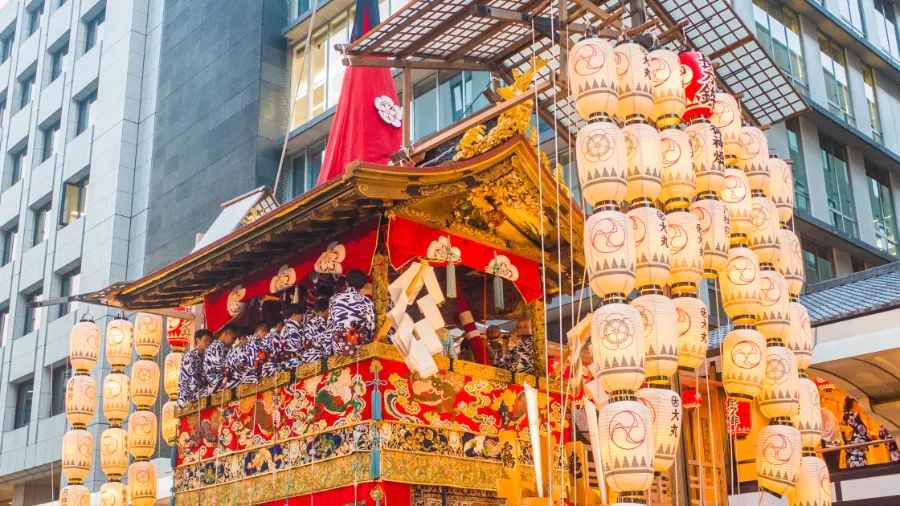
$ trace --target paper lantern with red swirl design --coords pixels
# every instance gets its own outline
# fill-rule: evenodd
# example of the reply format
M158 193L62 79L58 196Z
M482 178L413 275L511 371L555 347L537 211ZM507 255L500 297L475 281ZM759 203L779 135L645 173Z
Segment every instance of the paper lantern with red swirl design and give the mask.
M72 484L79 484L89 475L93 451L93 437L91 433L84 429L74 429L66 432L63 438L62 447L62 471Z
M106 358L113 369L124 369L131 360L132 356L134 336L134 328L130 321L126 319L117 317L109 322L106 329Z
M128 491L133 506L152 506L156 503L157 497L157 475L155 467L152 462L146 461L132 463L128 471Z
M683 293L695 291L703 276L703 254L699 221L696 216L686 209L677 209L666 215L667 221L670 255L670 264L671 268L669 282L673 293Z
M811 455L804 455L801 459L796 488L796 504L799 506L830 506L832 501L831 496L831 488L830 475L827 466L823 460L813 454Z
M798 372L796 360L792 352L782 345L769 345L766 352L766 366L762 391L758 398L760 411L768 418L788 418L798 409Z
M724 390L732 397L748 400L754 399L762 390L766 366L766 342L764 336L758 331L750 327L739 326L727 333L722 346L722 355L723 363L722 370Z
M725 93L716 93L711 122L719 129L722 136L724 145L723 149L726 165L736 165L736 160L741 148L740 139L742 127L740 110L736 101L732 95Z
M90 491L84 485L68 485L60 492L59 499L59 506L90 506Z
M164 440L168 446L173 446L177 435L179 424L179 419L176 415L176 401L170 400L163 405L162 412L162 432Z
M596 212L585 222L584 249L589 275L590 286L597 295L602 297L614 293L628 294L635 288L635 244L633 227L630 220L621 212L611 210Z
M775 268L780 258L780 226L778 222L777 210L773 202L764 196L752 196L751 201L751 229L748 237L750 248L756 253L761 264L770 264Z
M693 167L693 152L689 135L684 131L673 126L663 129L660 133L660 138L662 173L662 187L658 198L669 209L680 207L687 207L696 193L696 178Z
M660 137L656 129L648 123L642 119L635 119L628 122L622 130L626 148L627 172L627 186L625 200L633 202L639 199L644 199L652 203L656 200L660 193L662 185L662 177Z
M586 37L578 41L571 49L568 58L568 69L570 88L573 92L575 101L575 108L583 120L590 120L592 115L604 114L611 117L616 113L618 106L619 94L615 52L613 47L608 41L593 37Z
M738 168L730 166L725 169L725 182L721 198L729 212L731 232L732 236L742 234L748 237L752 229L751 215L752 207L752 197L747 176Z
M783 275L787 283L789 293L794 296L798 296L803 289L804 275L804 267L802 250L800 242L795 233L791 229L782 228L779 233L781 247L780 252L780 257L777 266L778 271Z
M128 500L128 488L121 482L110 482L102 485L99 493L100 501L100 506L127 506Z
M789 425L770 425L763 428L757 437L756 452L756 463L759 486L778 496L783 496L794 489L798 480L802 451L799 431Z
M728 397L725 403L725 422L728 435L738 440L743 440L750 434L752 429L751 422L752 418L751 413L751 403L747 400L739 400L738 398Z
M723 308L736 324L750 324L754 323L761 308L760 293L759 263L756 254L749 248L742 244L730 246L727 266L719 274Z
M85 372L92 370L96 364L99 354L101 342L101 333L99 327L92 321L81 321L73 326L70 336L70 362L76 371Z
M760 296L761 307L755 324L760 333L767 339L777 339L786 342L791 331L791 321L790 300L786 282L781 274L772 270L761 270L760 275Z
M593 358L598 367L597 379L604 390L608 392L624 390L633 392L640 387L644 379L644 357L645 347L641 316L637 309L625 303L615 302L606 304L595 311L592 317L591 328L591 349Z
M680 396L675 392L667 388L657 387L640 388L636 393L639 402L645 406L650 413L651 424L653 429L655 445L654 469L657 474L667 471L674 462L678 448L681 431L682 409Z
M120 479L127 469L129 461L127 432L120 427L110 427L101 433L100 446L100 456L101 466L108 479L115 480Z
M668 245L668 234L666 217L662 212L650 205L640 205L631 209L626 215L632 225L635 244L636 266L636 286L639 288L647 286L664 286L668 281L670 273L670 253Z
M135 325L135 348L139 356L143 358L151 358L157 355L161 346L163 330L163 322L161 316L144 313L140 313L136 316Z
M676 309L678 336L678 365L689 370L693 370L700 366L706 358L708 347L708 310L706 304L694 294L687 294L672 299Z
M619 96L616 116L623 121L634 115L639 115L649 119L654 105L653 94L653 86L651 76L649 56L647 49L641 45L632 41L621 41L614 48L616 63L616 69L619 85Z
M801 303L792 301L790 303L790 330L787 334L784 340L785 346L794 353L797 361L798 370L804 371L811 365L812 353L814 342L812 334L809 314L806 308Z
M769 190L770 176L768 163L769 159L769 152L767 139L761 130L752 126L743 126L741 133L740 142L741 150L737 158L737 166L746 173L752 190L760 191L766 194Z
M792 414L792 423L799 430L803 447L810 449L817 447L821 441L822 437L822 425L821 402L819 391L815 383L807 377L803 376L798 379L799 393L799 409Z
M158 434L158 424L156 415L152 412L148 411L135 411L129 416L128 437L128 445L130 453L136 458L150 458L155 451Z
M104 378L103 385L102 402L104 415L113 424L119 424L127 417L130 410L130 380L128 376L123 373L114 373L108 375Z
M602 202L612 202L617 205L624 199L627 187L627 165L625 141L621 130L610 121L596 121L580 129L576 142L576 162L583 196L591 206L596 207Z
M679 59L682 65L683 77L683 83L687 103L683 119L688 121L697 116L709 118L712 114L717 88L715 80L715 73L711 62L706 55L698 51L687 51L679 54Z
M178 384L180 376L181 366L181 361L183 357L183 354L178 352L174 352L167 355L164 364L164 389L170 399L176 399L178 391Z
M676 307L670 298L654 293L647 293L636 298L630 303L640 314L644 335L645 355L645 366L644 375L648 382L665 382L677 372L678 364L678 345L679 347Z
M793 216L794 196L794 189L792 173L789 165L783 160L774 155L770 155L768 162L770 177L770 182L768 191L768 195L775 205L778 212L778 218L781 223L786 223L790 221Z
M138 409L147 409L154 404L158 395L160 374L159 367L154 360L139 360L132 365L131 384L131 397Z
M668 126L675 126L681 123L681 117L684 113L686 105L685 93L682 81L682 67L677 53L666 48L659 48L649 52L650 66L654 102L650 118L661 128Z
M182 351L189 345L193 332L194 325L192 320L169 317L167 317L167 341L174 351Z
M87 375L76 375L68 380L65 391L65 407L67 420L74 426L79 426L83 427L92 419L94 412L96 396L96 384L93 378Z
M725 171L723 145L721 133L713 124L706 120L692 122L685 130L691 140L693 156L693 164L696 180L696 190L698 194L710 192L720 195L724 189L725 181Z
M643 404L633 399L608 403L599 413L599 427L601 458L607 483L612 490L618 493L629 492L640 492L648 489L653 480L654 474L655 441L650 412Z
M699 219L702 247L702 255L704 274L708 277L713 276L727 265L730 235L730 218L726 206L717 198L710 196L697 198L690 206L690 212Z

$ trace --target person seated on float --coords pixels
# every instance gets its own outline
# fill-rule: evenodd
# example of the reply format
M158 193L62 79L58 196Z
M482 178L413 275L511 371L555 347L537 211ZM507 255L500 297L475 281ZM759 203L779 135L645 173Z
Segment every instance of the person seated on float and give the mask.
M375 334L375 313L373 301L359 292L366 284L368 280L368 275L357 269L353 269L346 276L347 288L341 293L336 293L329 301L328 331L333 343L333 354L337 355L350 356L354 355L360 345L370 342Z
M518 319L516 332L501 337L501 355L497 366L512 372L532 373L534 366L534 353L531 322L529 318Z
M460 344L457 359L470 362L475 362L474 352L471 344L468 339L463 338Z
M497 367L501 367L498 365L501 355L501 351L499 350L502 333L502 329L496 325L490 325L485 331L486 344L485 349L492 366Z
M226 365L227 377L225 378L226 388L233 388L241 384L258 383L259 378L257 367L257 358L256 347L249 342L251 338L249 329L242 331L241 336L230 349L226 358Z
M272 356L270 342L266 339L271 330L271 325L266 321L260 321L254 326L252 335L250 335L248 340L255 357L254 364L256 371L257 378L262 377L263 369L266 362Z
M300 365L304 341L302 330L302 326L306 312L301 304L290 304L285 307L283 312L286 317L278 345L278 352L279 370L284 371L292 370Z
M232 324L227 324L220 332L217 340L209 345L204 355L204 371L208 385L207 395L212 395L222 390L225 386L225 381L227 377L227 371L226 358L237 337L239 331L236 325Z
M283 317L278 313L279 320L277 325L268 327L268 331L258 342L257 352L260 359L259 365L260 373L260 378L266 378L276 375L280 369L279 357L280 351L281 331L284 325L282 321ZM257 325L257 332L260 332L260 325Z
M206 394L208 387L203 366L204 354L214 337L213 333L207 329L198 329L194 335L195 347L183 354L178 385L178 394L177 405L180 409L187 403L197 401Z
M304 350L301 357L301 363L305 364L317 361L326 358L332 354L332 339L328 332L328 320L329 298L318 298L313 304L310 312L307 312L302 331L304 339Z

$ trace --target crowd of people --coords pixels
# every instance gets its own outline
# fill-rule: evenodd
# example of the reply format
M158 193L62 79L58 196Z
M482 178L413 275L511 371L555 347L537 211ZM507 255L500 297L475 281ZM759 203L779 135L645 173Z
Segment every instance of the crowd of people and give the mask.
M314 302L307 304L288 304L282 308L278 323L259 322L252 328L243 328L233 323L227 324L216 334L206 329L197 330L194 336L195 346L183 355L179 382L178 407L242 384L258 383L261 379L336 355L353 356L360 345L370 342L375 337L375 313L373 301L361 292L368 281L368 276L360 270L352 270L336 284L318 283L312 293ZM497 326L487 327L485 334L488 339L486 350L491 365L515 372L532 372L534 363L531 321L526 318L518 321L515 332L505 333ZM458 359L475 361L470 341L462 340Z

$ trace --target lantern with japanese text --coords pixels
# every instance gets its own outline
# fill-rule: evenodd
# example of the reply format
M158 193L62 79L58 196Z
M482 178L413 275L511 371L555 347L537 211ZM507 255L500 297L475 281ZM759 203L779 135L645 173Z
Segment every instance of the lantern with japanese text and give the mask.
M723 342L722 349L723 368L722 373L724 390L730 397L749 401L757 397L762 390L766 371L766 342L762 334L751 326L745 325L738 325L728 333Z
M795 357L791 351L782 345L770 343L766 351L766 366L762 391L759 396L759 408L763 415L770 419L784 419L790 421L790 417L796 410L798 406L798 371Z
M163 326L162 317L152 314L140 313L136 316L135 325L135 348L139 356L143 358L153 358L159 351L162 340Z
M790 221L793 215L794 195L794 189L792 173L789 165L783 160L771 153L768 162L770 177L768 195L775 205L778 213L778 219L780 223L785 224Z
M80 374L68 379L65 391L65 408L67 420L72 424L74 428L84 428L93 417L96 397L96 384L93 378L85 374Z
M651 416L648 409L632 395L622 395L622 401L614 396L609 404L602 409L599 415L599 429L601 456L604 469L603 473L610 488L618 494L620 499L631 497L642 497L653 481L654 475L654 460L656 447Z
M708 347L708 310L705 303L694 294L675 294L673 301L676 309L678 336L678 366L692 371L702 364L706 358Z
M710 59L704 54L698 51L687 51L679 53L679 59L682 65L682 80L685 91L686 107L683 117L684 121L689 121L698 116L708 118L712 115L717 89L715 79L715 73Z
M693 152L690 135L673 125L660 130L660 141L662 172L662 187L658 198L669 210L681 207L688 207L696 192L696 178L693 166Z
M568 62L569 86L573 93L575 101L575 108L583 120L589 120L598 115L604 115L611 117L617 112L619 97L619 89L615 51L613 47L608 41L595 37L585 37L573 45L569 53Z
M656 287L660 288L668 282L670 274L670 253L666 215L645 201L634 206L626 215L632 225L635 244L636 268L636 285L638 289L645 287Z
M146 461L138 461L131 464L128 471L128 493L133 506L152 506L156 503L157 497L157 475L155 467L152 462Z
M193 334L193 321L190 319L184 319L171 317L167 317L167 341L174 351L182 351L189 346L191 338Z
M626 150L627 176L627 186L625 199L631 203L640 202L653 203L661 193L662 179L661 143L659 134L655 127L651 126L643 117L634 117L627 121L622 129Z
M634 299L631 304L640 314L643 329L645 350L645 383L668 383L669 379L677 372L678 364L678 349L679 345L676 308L672 300L662 294L661 290L648 289L642 291L640 296ZM603 354L601 349L601 358Z
M624 199L627 187L627 153L624 137L620 129L609 119L603 119L592 122L580 129L576 141L576 161L582 193L588 204L596 208L603 204L611 204L617 206Z
M164 390L171 400L177 399L178 389L178 384L180 376L181 366L181 361L183 357L183 354L179 352L172 352L166 356L164 364Z
M167 445L171 446L174 444L178 429L179 424L179 420L176 414L176 401L170 400L163 405L162 412L162 431L163 437Z
M750 401L732 397L727 397L725 404L725 422L728 434L732 437L740 441L745 439L751 432L751 423L752 419L751 414L751 405Z
M742 127L740 141L740 152L737 157L737 166L747 175L750 185L751 191L757 191L766 194L769 190L770 177L769 168L769 154L768 143L762 131L752 126L746 125Z
M802 373L798 380L799 390L799 409L792 414L792 423L799 430L803 448L811 450L818 446L822 438L822 420L820 395L816 384Z
M725 182L721 198L728 210L730 218L731 233L732 237L748 237L753 227L751 219L752 205L752 198L747 177L741 170L730 165L725 171Z
M697 409L702 406L703 400L702 394L697 390L693 388L684 388L682 391L682 396L684 409L690 411Z
M757 255L761 265L768 265L774 268L777 264L780 256L780 228L777 217L777 210L773 202L757 192L751 199L751 229L748 236L750 247Z
M733 244L729 250L728 261L724 270L720 271L719 276L722 298L722 304L725 311L737 324L754 324L761 307L760 294L759 264L756 254L743 243Z
M127 506L128 500L128 488L120 481L115 482L110 482L102 485L99 493L100 503L103 506Z
M594 213L586 222L584 228L584 246L585 258L588 268L590 285L594 292L602 297L612 294L620 294L624 297L634 289L636 280L635 267L636 262L634 232L631 221L622 213L616 210L604 208Z
M756 460L758 483L760 487L780 497L786 494L794 489L798 480L801 458L801 442L799 432L786 421L787 425L774 424L762 428L757 438L756 451Z
M74 429L66 432L63 438L62 447L62 471L72 484L79 484L89 475L93 449L93 437L91 433L84 429Z
M131 382L131 397L138 409L149 409L155 402L158 395L160 374L159 367L155 361L143 359L136 361L132 367Z
M669 282L673 293L683 293L695 291L703 276L703 253L699 219L687 209L675 209L666 215L667 221L671 268Z
M737 102L733 96L729 94L720 92L715 94L715 101L711 118L712 123L720 130L723 140L723 149L726 165L736 165L738 156L741 150L741 132L742 128L740 111Z
M70 336L70 362L73 368L77 371L87 372L93 369L98 359L101 342L101 335L100 328L91 320L83 320L73 326Z
M128 433L128 447L131 454L136 458L150 458L153 454L155 450L158 435L157 424L157 417L153 412L147 411L135 411L129 416Z
M720 196L725 184L725 170L722 137L718 129L706 119L698 117L685 130L691 140L693 159L693 164L696 180L696 190L699 195L710 192Z
M127 365L131 360L132 356L134 335L134 328L130 321L122 317L117 317L108 323L106 331L106 358L113 370L124 370Z
M103 431L101 436L100 453L101 467L109 480L117 480L121 478L127 469L129 461L128 452L128 441L126 431L120 427L110 427Z
M638 390L635 395L638 399L649 411L655 444L654 471L660 473L667 471L674 462L678 448L682 422L682 412L681 399L677 393L664 386L658 385L653 385Z
M114 425L121 424L123 420L127 417L130 410L130 380L128 376L123 373L116 373L114 372L106 376L103 383L102 400L104 416Z
M783 275L787 284L789 294L795 297L799 295L803 288L804 276L804 265L801 245L799 239L792 230L782 227L779 233L781 247L780 250L780 257L777 266L778 271Z
M776 339L786 342L791 331L790 310L790 301L786 282L783 276L776 271L763 268L760 272L760 301L761 305L756 322L756 329L767 339Z
M686 103L684 87L682 81L682 67L677 53L671 50L663 48L656 48L649 53L651 79L653 87L653 106L651 114L651 119L656 122L657 127L675 126L681 123L681 116L685 113Z
M644 379L644 357L645 347L641 316L637 309L627 304L624 298L612 299L594 312L591 325L591 349L595 362L599 364L597 378L604 389L609 392L624 390L633 391L640 387Z
M78 484L71 484L64 487L59 496L59 506L90 506L90 491L85 486Z
M809 314L806 308L801 303L794 301L789 302L790 314L790 329L783 341L787 348L792 351L796 358L797 366L800 371L804 371L810 366L812 358L812 352L814 344L811 327Z
M616 64L616 69L619 86L619 95L616 115L620 120L625 121L636 115L649 119L654 106L653 93L653 85L651 77L649 54L646 48L639 43L629 40L618 42L614 49Z
M715 277L716 273L727 265L730 235L730 218L726 206L715 196L707 194L699 197L690 205L690 212L698 218L702 244L702 254L704 277Z
M826 463L812 451L804 451L801 459L796 488L796 505L801 506L831 506L831 488L830 475Z

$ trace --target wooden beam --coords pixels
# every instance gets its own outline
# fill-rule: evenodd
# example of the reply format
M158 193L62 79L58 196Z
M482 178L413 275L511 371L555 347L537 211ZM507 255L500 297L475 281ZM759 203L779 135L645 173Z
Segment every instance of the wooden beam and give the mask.
M712 53L708 56L710 60L716 59L736 49L741 47L754 39L753 35L748 35L743 38L736 41Z
M487 63L462 61L452 62L429 60L420 60L416 61L401 59L387 59L365 58L358 56L345 56L342 60L343 65L347 67L351 66L364 67L391 68L409 69L430 70L460 70L483 71L490 71L493 67Z

